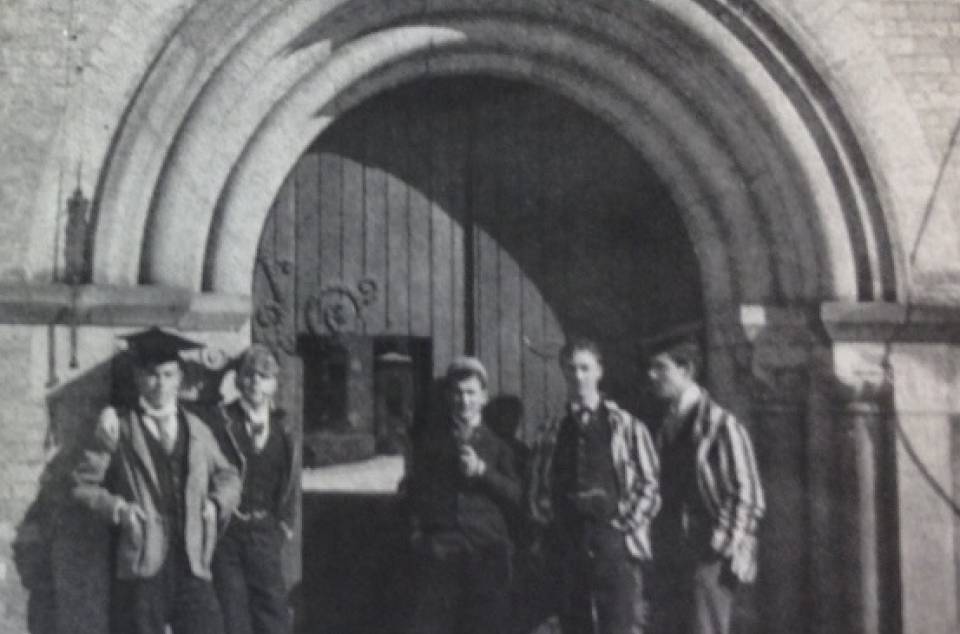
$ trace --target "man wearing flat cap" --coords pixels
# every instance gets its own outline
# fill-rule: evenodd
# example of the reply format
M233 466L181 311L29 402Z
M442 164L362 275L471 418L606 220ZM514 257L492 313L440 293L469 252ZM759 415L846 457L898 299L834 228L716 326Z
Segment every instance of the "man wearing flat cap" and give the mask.
M292 537L295 518L296 488L294 462L295 442L287 428L284 412L273 406L278 384L279 365L272 351L262 344L253 344L238 359L235 378L240 398L228 404L221 404L211 422L215 436L228 460L240 471L243 484L240 503L217 549L214 560L214 581L224 615L228 634L285 634L291 631L281 557L283 544Z
M174 634L216 634L223 631L222 617L211 579L211 563L221 522L232 514L239 500L240 480L237 471L224 457L206 424L180 406L178 396L183 374L179 353L202 345L154 328L126 337L133 360L138 400L126 407L104 409L93 438L74 474L74 498L116 527L114 555L115 578L111 598L111 629L118 634L163 634L169 624Z
M764 511L764 496L749 434L731 413L717 403L697 381L702 355L692 326L647 341L648 373L654 394L666 405L666 412L654 437L660 454L663 508L654 525L655 581L653 599L657 634L725 634L729 632L735 591L739 584L752 582L756 575L757 528Z
M499 634L508 630L509 594L512 548L506 516L519 507L520 489L511 449L483 423L483 409L488 400L487 373L480 361L472 357L461 357L449 364L444 381L448 410L440 424L423 428L413 439L413 449L403 487L411 516L411 539L416 556L415 593L410 632L414 634Z
M534 447L529 488L529 510L533 520L543 528L543 549L557 587L556 602L564 634L641 634L645 625L643 565L651 559L650 525L659 508L658 462L651 437L644 424L599 391L604 362L599 346L593 340L578 338L570 340L560 352L560 363L568 388L568 402L561 414L548 421L540 431Z

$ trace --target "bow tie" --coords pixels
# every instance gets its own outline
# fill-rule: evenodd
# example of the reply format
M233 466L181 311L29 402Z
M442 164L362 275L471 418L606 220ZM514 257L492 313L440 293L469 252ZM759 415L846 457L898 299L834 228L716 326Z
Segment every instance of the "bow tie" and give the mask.
M582 429L586 427L593 421L596 412L585 406L574 407L572 413L574 419Z

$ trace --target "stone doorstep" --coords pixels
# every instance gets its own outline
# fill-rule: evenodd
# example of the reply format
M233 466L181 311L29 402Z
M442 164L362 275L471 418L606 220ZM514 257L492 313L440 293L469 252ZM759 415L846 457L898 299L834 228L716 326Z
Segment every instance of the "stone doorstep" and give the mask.
M198 293L185 289L151 286L126 287L102 285L32 284L0 284L0 323L34 325L59 324L65 325L138 326L158 325L193 331L214 330L238 330L249 319L252 303L250 296L214 293Z

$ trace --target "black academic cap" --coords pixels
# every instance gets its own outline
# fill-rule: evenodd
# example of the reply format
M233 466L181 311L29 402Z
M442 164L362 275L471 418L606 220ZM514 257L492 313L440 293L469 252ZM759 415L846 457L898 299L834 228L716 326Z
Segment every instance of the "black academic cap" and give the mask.
M699 348L703 334L703 321L692 321L673 324L651 335L642 338L640 343L641 347L641 356L645 361L664 352L668 352L683 346L691 346Z
M187 339L154 326L149 329L123 336L128 344L128 349L137 365L144 366L150 366L171 361L179 361L181 352L193 349L202 348L204 344Z

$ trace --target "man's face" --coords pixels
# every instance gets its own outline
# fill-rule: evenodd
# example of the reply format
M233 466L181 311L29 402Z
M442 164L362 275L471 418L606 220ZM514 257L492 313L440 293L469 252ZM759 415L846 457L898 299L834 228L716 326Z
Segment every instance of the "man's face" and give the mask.
M278 381L276 376L268 373L262 372L250 367L246 367L241 369L237 376L237 386L243 399L249 404L255 408L264 406L272 400L277 390Z
M470 376L455 383L448 388L452 415L459 421L472 421L481 415L482 411L488 400L487 391L478 377Z
M575 350L570 357L563 361L562 368L570 397L580 399L598 394L600 381L603 375L603 369L596 356L588 350Z
M665 400L674 400L680 397L683 393L694 381L689 367L677 364L673 358L667 353L661 353L650 360L648 368L648 376L651 382L654 394L659 398Z
M137 372L138 389L141 396L151 407L162 409L175 403L178 395L182 380L182 371L177 361L168 361L139 368Z

